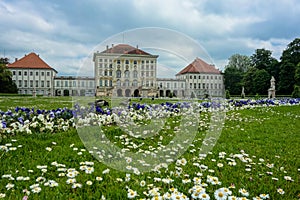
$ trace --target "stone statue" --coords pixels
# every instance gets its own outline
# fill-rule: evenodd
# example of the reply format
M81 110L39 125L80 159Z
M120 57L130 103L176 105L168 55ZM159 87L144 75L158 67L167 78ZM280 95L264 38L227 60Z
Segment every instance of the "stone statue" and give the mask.
M275 79L272 75L270 82L270 88L268 90L268 98L275 98L275 90L276 92L275 87Z
M270 81L271 87L270 88L275 90L275 79L272 75L272 77Z
M245 98L244 85L242 88L241 98Z

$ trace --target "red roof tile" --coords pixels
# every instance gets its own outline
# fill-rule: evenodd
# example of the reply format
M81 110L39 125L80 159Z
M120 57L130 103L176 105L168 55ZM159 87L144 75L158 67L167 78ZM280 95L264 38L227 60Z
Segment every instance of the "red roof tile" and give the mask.
M150 54L142 50L131 46L126 44L119 44L117 45L116 45L101 52L102 53L106 53L123 54L131 54L146 55L150 55Z
M51 69L57 71L51 67L45 62L36 54L32 52L32 53L29 54L14 62L15 63L8 64L8 68L15 68L32 69Z
M216 74L220 74L221 72L212 65L209 64L199 58L196 58L192 63L187 66L176 75L179 75L187 73L207 73Z

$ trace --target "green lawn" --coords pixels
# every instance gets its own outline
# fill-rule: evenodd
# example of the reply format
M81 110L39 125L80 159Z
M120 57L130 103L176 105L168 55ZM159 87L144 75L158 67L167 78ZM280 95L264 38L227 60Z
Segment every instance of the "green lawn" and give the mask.
M3 139L0 144L17 148L7 152L0 150L0 157L1 161L0 176L7 175L0 179L0 194L6 194L5 199L21 199L25 194L25 190L31 191L28 199L99 199L103 196L107 199L122 199L127 198L127 187L137 192L139 198L151 198L150 193L154 188L162 195L175 189L190 197L189 191L194 185L193 181L195 177L201 178L201 183L207 183L207 175L219 178L220 185L207 184L206 191L214 200L214 192L219 188L232 186L231 190L233 195L241 197L240 189L245 188L249 193L248 199L264 194L269 194L270 199L299 199L300 190L299 186L300 166L300 106L283 106L279 107L267 107L227 112L226 119L221 135L213 149L205 158L199 156L199 151L206 133L206 126L209 121L209 115L202 113L201 118L203 123L193 143L181 158L186 158L187 164L178 166L173 163L168 166L157 171L131 175L112 169L107 173L107 166L97 160L86 150L75 129L55 134L35 133L31 135L20 135ZM138 139L127 136L129 144L124 143L122 139L116 136L127 135L114 125L104 129L110 140L120 147L127 147L133 144L142 144L139 149L153 151L158 150L158 144L162 135L164 139L162 143L167 144L173 137L172 123L177 120L173 118L168 121L167 127L157 135L146 139ZM19 106L33 107L46 109L50 108L49 101L53 101L53 98L38 97L37 99L10 99L0 98L2 110ZM72 188L71 184L67 184L66 170L74 168L80 173L76 176L76 182L82 185L77 188ZM72 103L72 98L60 98L50 107L69 107ZM80 167L87 166L86 161L94 162L92 174L81 171ZM49 180L55 180L58 184L57 188L43 185ZM40 193L33 193L31 186L38 183L41 189ZM279 188L284 190L284 194L279 194ZM13 188L8 190L9 184L14 184ZM38 166L47 166L45 171ZM174 182L166 183L170 179Z

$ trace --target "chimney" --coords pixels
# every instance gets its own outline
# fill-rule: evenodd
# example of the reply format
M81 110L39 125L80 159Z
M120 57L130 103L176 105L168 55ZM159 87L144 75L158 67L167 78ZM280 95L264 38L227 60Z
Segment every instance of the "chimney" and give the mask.
M138 49L138 45L136 45L137 50Z
M109 46L107 44L106 46L106 50L108 50Z
M15 62L19 61L18 60L18 58L15 58Z
M114 47L114 44L112 44L112 47Z

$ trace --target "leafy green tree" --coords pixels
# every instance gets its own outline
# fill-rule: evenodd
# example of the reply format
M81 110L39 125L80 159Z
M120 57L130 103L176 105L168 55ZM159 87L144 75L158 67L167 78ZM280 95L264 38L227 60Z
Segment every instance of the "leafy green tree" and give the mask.
M12 75L10 71L8 70L6 66L8 63L8 59L6 58L0 58L0 93L17 93L18 90L16 85L12 79Z
M288 62L294 64L296 67L300 61L300 38L295 38L292 42L288 44L287 48L283 51L281 58L281 61L286 63Z
M269 85L271 76L270 75L266 70L262 69L256 71L253 80L253 84L255 93L260 94L260 95L267 94L268 90L268 88L271 86Z
M298 63L295 70L295 78L294 76L295 81L295 85L296 85L300 86L300 63Z
M294 88L295 82L295 66L293 63L287 62L283 62L285 63L281 63L280 70L278 87L278 91L280 94L289 95L291 94Z
M262 69L261 70L253 67L254 68L250 68L243 78L243 84L245 88L245 92L246 94L255 95L257 94L262 95L267 94L267 91L270 85L269 86L271 76L270 75L266 70Z
M274 59L271 55L272 55L272 52L270 50L262 49L256 49L255 53L251 56L251 59L252 65L258 69L263 69L267 70L272 63Z
M224 67L227 68L232 67L239 70L240 71L245 73L251 66L251 61L250 57L249 57L245 55L236 54L232 55L228 60L229 60L228 64Z
M296 85L295 84L294 89L292 95L293 98L300 98L300 86Z
M296 67L295 74L295 78L294 76L295 82L294 89L292 93L292 97L295 98L300 98L300 63L298 63L298 65Z
M299 73L298 66L300 62L300 38L295 38L292 42L288 44L287 48L283 51L281 58L280 67L279 78L278 89L280 94L284 94L289 95L294 91L295 85L299 85Z
M270 50L262 49L257 49L254 54L249 58L251 58L251 62L254 67L261 70L263 69L267 71L272 77L273 75L275 79L277 79L279 75L279 68L280 66L278 61L273 57L272 58L272 53Z
M228 63L225 67L224 75L224 79L225 89L229 91L231 95L232 94L235 95L239 95L241 94L242 86L242 81L243 77L246 72L251 66L251 61L249 57L244 55L237 54L233 54L228 60L230 61Z
M254 95L256 94L256 90L254 85L253 80L257 71L259 70L254 67L251 68L247 71L243 77L242 83L245 89L246 96L247 94Z
M243 74L245 74L238 69L233 67L229 67L225 69L224 74L224 79L225 89L229 91L231 95L232 94L235 95L239 95L241 92L242 84Z

